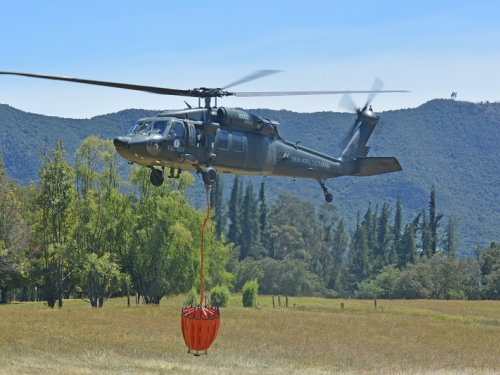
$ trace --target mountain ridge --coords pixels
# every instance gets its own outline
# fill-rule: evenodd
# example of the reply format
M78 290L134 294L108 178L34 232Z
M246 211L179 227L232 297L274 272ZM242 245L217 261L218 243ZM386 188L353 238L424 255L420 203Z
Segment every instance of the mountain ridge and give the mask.
M445 99L434 99L418 107L380 112L382 131L378 134L377 129L367 145L371 148L369 156L396 156L403 167L402 172L366 178L346 177L329 180L327 185L333 195L339 216L345 216L350 223L354 223L358 211L365 213L369 201L374 205L395 201L397 194L401 193L406 218L410 218L428 204L431 187L435 185L438 212L445 212L445 219L454 212L460 219L463 252L469 253L477 243L486 244L500 238L500 227L496 223L499 218L500 154L498 129L500 124L500 103L474 103ZM0 104L0 151L3 157L7 174L23 185L37 180L38 150L43 142L52 147L57 140L62 139L67 149L67 160L72 163L72 155L83 139L93 134L109 139L124 133L138 118L155 115L160 111L128 109L114 113L96 116L89 119L69 119L24 112L4 104ZM284 138L335 157L339 157L342 147L338 144L354 121L354 114L330 112L298 113L286 110L271 110L260 108L246 111L281 122L279 133ZM285 190L318 206L323 203L322 191L316 181L311 180L290 182L290 179L268 177L266 184L270 202ZM226 189L231 186L231 180L227 178ZM248 178L258 184L260 178Z

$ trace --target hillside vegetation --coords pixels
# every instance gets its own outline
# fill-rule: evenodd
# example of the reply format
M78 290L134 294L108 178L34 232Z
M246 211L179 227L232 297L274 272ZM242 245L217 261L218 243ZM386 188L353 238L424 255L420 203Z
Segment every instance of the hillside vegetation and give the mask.
M433 100L417 108L381 112L382 131L374 134L368 144L371 148L370 156L396 156L403 166L404 172L366 178L347 177L329 181L328 185L333 195L338 215L345 218L351 227L355 222L357 211L365 212L368 201L375 205L395 201L399 191L405 208L403 215L409 220L428 202L428 193L433 185L436 189L438 206L444 213L458 215L463 253L472 254L472 248L478 244L486 245L500 237L500 228L497 224L500 207L499 191L500 179L498 164L500 157L500 134L497 130L500 124L500 103L473 103L450 100ZM22 112L7 105L0 105L0 149L3 155L7 174L23 185L36 180L39 166L38 151L44 141L52 148L56 140L63 139L68 155L73 155L83 139L93 133L107 139L124 133L136 119L157 113L153 111L132 109L82 120L57 118ZM280 135L292 141L301 141L303 145L337 157L342 152L339 143L354 119L352 114L328 112L308 113L255 109L249 111L281 122ZM271 202L276 200L280 192L287 191L318 206L323 202L322 193L316 181L300 180L290 183L290 179L278 178L267 178L267 192ZM229 177L226 188L232 185ZM255 184L261 179L254 178Z

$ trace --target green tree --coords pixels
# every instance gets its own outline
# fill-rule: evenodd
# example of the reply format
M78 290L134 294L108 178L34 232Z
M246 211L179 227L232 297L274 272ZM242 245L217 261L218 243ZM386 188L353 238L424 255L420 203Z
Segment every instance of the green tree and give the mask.
M59 308L63 304L62 300L64 291L63 286L64 279L70 274L71 270L66 258L70 258L67 249L68 235L71 222L71 216L70 207L74 199L73 170L64 159L66 153L62 141L58 141L48 155L43 148L41 158L42 166L39 171L40 181L40 192L36 199L39 211L38 221L35 229L37 242L40 247L43 271L43 290L49 307L54 307L56 299L59 299Z
M399 254L398 259L398 267L401 269L405 268L408 263L415 263L417 256L417 249L415 241L416 234L415 229L415 225L412 223L406 225L404 231L403 236L401 242Z
M402 216L402 207L401 196L398 191L396 206L396 210L394 218L393 233L394 248L396 253L398 257L401 250L401 243L403 227Z
M195 180L191 174L182 174L179 182L168 183L154 189L144 189L145 184L149 182L149 172L143 168L135 168L132 174L132 181L136 190L137 202L133 207L133 222L131 226L132 239L129 247L122 258L123 267L129 273L136 288L147 304L158 304L162 297L189 291L193 285L199 287L201 229L206 215L206 210L196 211L189 203L182 190ZM213 229L214 222L210 220L204 234L204 286L208 289L218 284L230 286L233 278L225 269L232 248L216 238Z
M432 255L432 246L433 236L430 221L426 211L423 209L421 215L422 221L419 227L420 233L421 233L422 255L430 258Z
M124 265L131 275L140 294L147 304L158 304L163 296L175 294L188 291L196 281L197 277L196 270L199 264L199 250L195 252L195 241L190 228L195 227L201 229L204 217L203 213L197 213L188 203L181 193L167 184L153 190L143 188L149 177L148 171L142 168L137 168L133 170L132 180L139 194L139 201L134 208L134 223L132 229L132 240L130 246L124 258ZM183 174L180 179L193 178L191 174ZM196 249L200 249L198 240Z
M252 280L247 281L243 287L242 292L242 298L243 306L246 307L252 307L258 294L259 285L256 279Z
M357 227L355 231L352 235L349 252L349 257L348 271L351 278L349 288L351 294L353 293L357 283L360 283L370 275L370 251L368 245L368 239L366 227L360 223L360 216L358 211Z
M481 295L483 299L500 299L500 245L494 241L485 249L480 249L477 251L481 273L482 286Z
M240 251L240 260L250 256L256 259L262 258L263 249L260 245L260 227L259 220L258 203L255 198L251 181L246 185L246 190L243 202L243 210L242 227Z
M444 214L436 214L436 207L435 188L436 187L432 186L429 205L429 225L431 244L431 254L434 255L437 249L437 245L439 241L438 229L440 225L440 221Z
M375 262L380 269L390 264L396 263L396 257L392 241L393 239L392 235L393 231L390 220L391 211L387 202L385 202L382 207L382 210L379 217L377 219L377 244L374 252L375 258Z
M0 288L1 292L0 299L0 303L7 303L7 292L10 287L23 286L22 281L26 277L30 263L27 254L30 234L28 225L22 215L23 212L21 190L14 182L6 177L3 168L3 164L0 158Z
M269 208L267 204L266 198L265 187L265 183L266 179L264 176L261 182L259 193L259 217L260 229L260 233L264 232L267 226L267 219Z
M227 220L226 211L223 196L223 188L224 186L223 181L223 177L218 173L216 181L211 190L210 197L210 202L211 210L214 210L213 219L215 222L215 231L217 239L221 238L225 228Z
M228 216L230 221L228 235L228 240L232 242L236 245L241 245L242 223L242 212L243 198L241 180L239 176L236 176L232 187L229 204Z
M229 289L225 286L216 285L216 286L211 289L210 292L210 299L211 303L217 306L223 307L227 307L229 303L230 294Z
M79 198L74 204L75 225L72 230L72 252L77 255L75 261L79 266L81 279L80 290L85 292L92 307L101 307L106 299L112 294L120 290L121 285L118 281L127 279L120 271L119 257L130 241L130 236L127 231L130 226L132 210L130 197L123 195L120 191L121 182L119 172L119 164L111 141L102 140L95 136L91 136L84 140L81 146L75 153L76 186Z
M329 288L334 289L339 291L341 287L341 283L342 275L344 271L344 257L348 249L348 237L347 233L345 229L345 223L343 217L338 223L333 234L331 245L332 267Z
M363 218L362 224L365 230L367 238L367 244L369 251L373 253L377 245L377 218L378 204L374 212L371 206L371 201L367 210Z
M449 219L447 224L446 224L444 236L444 251L447 257L456 257L459 246L458 241L459 243L458 232L458 220L456 216L452 214Z

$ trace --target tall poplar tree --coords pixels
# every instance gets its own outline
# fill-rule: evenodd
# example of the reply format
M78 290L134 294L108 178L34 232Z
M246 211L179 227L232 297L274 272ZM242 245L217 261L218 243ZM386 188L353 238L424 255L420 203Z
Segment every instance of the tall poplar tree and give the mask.
M347 250L348 246L348 236L345 230L345 223L343 217L338 223L334 230L331 245L332 266L331 273L330 282L328 286L332 289L339 289L339 284L343 270L344 266L344 256Z
M396 205L396 210L394 218L394 224L392 229L393 239L393 245L395 256L398 261L398 266L400 266L400 262L402 250L402 210L402 205L400 193L398 192L397 200Z
M262 234L265 230L267 225L267 221L268 211L269 210L266 199L265 188L265 177L263 177L260 188L259 193L259 213L260 231Z
M459 243L458 234L458 220L455 214L452 214L449 219L447 223L445 228L444 245L444 250L447 257L455 258L459 247L458 241Z
M43 290L49 307L54 307L56 299L59 299L59 307L62 307L63 283L65 276L70 271L67 267L66 258L67 240L70 224L70 207L74 197L73 170L64 159L66 153L62 141L58 141L48 155L42 148L42 166L39 171L40 181L40 191L36 200L39 210L39 219L36 227L37 237L41 252L44 281Z
M436 187L432 186L429 205L429 226L431 245L431 249L432 255L436 253L437 245L439 241L438 228L440 225L440 221L444 214L436 214L436 207L435 188Z
M370 266L369 262L370 258L369 253L368 238L365 224L360 223L360 216L358 211L358 216L356 229L352 236L349 254L349 263L348 267L353 285L350 285L350 292L352 293L357 284L363 281L370 273Z
M229 206L228 216L230 221L228 235L228 239L236 245L241 245L242 221L242 207L243 203L242 184L240 177L236 176L233 184L230 197Z
M255 198L253 190L253 186L251 182L247 182L246 190L243 202L243 209L242 226L241 241L240 260L242 260L249 256L257 259L261 257L260 234L259 213L257 200Z
M224 203L223 194L223 188L224 186L223 181L223 177L218 173L215 184L212 187L210 194L210 204L211 208L214 212L213 219L215 223L215 231L217 239L220 239L223 233L224 229L226 225L226 208Z

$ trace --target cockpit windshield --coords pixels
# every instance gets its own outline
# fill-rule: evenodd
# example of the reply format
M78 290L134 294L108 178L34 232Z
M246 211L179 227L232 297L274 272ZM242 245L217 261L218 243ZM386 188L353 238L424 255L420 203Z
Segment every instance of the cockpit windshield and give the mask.
M127 132L126 135L131 135L136 133L136 132L139 128L141 124L141 121L136 122Z
M127 133L126 135L130 135L141 134L145 135L147 134L152 123L152 121L138 121Z

